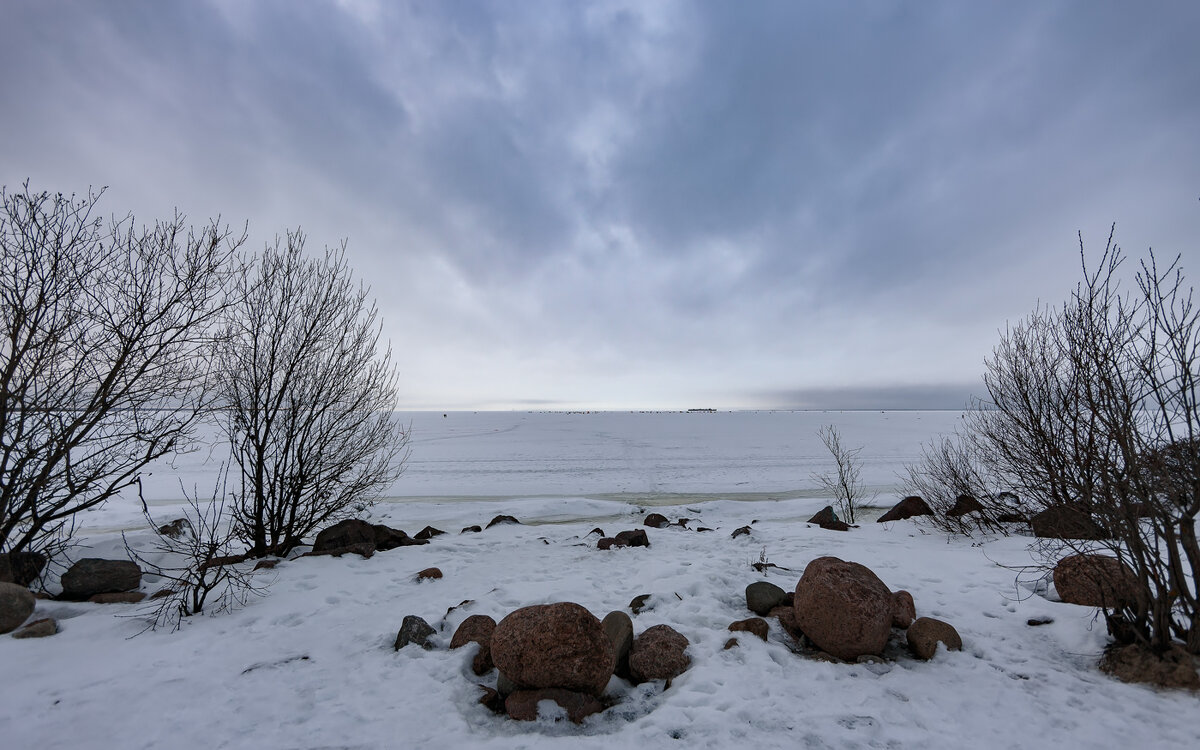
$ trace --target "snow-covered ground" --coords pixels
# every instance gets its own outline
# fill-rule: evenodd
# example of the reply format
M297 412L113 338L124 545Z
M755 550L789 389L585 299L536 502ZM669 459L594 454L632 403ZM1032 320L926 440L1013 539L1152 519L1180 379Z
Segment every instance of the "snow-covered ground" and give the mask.
M143 632L142 606L39 601L36 616L56 617L62 632L45 640L0 638L0 748L193 748L1030 747L1195 747L1200 697L1117 683L1094 668L1106 637L1092 610L1051 600L1017 584L1014 568L1031 562L1024 538L965 541L912 523L874 524L840 534L802 523L824 504L809 474L825 467L814 430L832 421L850 444L862 444L866 480L880 490L879 504L895 502L895 473L927 439L954 426L956 413L883 413L635 414L411 414L413 454L406 474L370 518L414 533L428 523L450 532L426 546L398 548L364 560L354 555L296 559L256 574L270 592L231 615L189 618L179 632ZM492 715L479 703L470 650L391 649L402 618L415 613L441 629L435 640L444 648L458 623L473 613L499 618L522 605L576 601L600 617L642 594L651 594L653 607L634 617L635 633L664 622L689 637L692 667L668 688L609 683L620 704L581 725L514 722ZM829 664L795 655L775 622L767 644L742 633L740 648L724 651L728 624L746 617L744 586L764 578L790 590L808 561L826 554L866 564L893 588L912 592L918 613L954 623L966 647L921 663L901 653L887 665ZM122 501L86 516L80 556L121 557L120 529L132 529L131 543L150 545L135 503ZM170 521L183 482L211 486L212 467L193 456L158 470L146 489L157 517ZM652 547L599 551L587 533L597 525L609 533L636 528L650 506L673 519L683 515L716 530L648 529ZM458 530L505 512L527 523L460 535ZM434 565L445 578L417 583L413 574ZM750 565L764 557L781 568L759 575ZM752 534L732 539L731 530L754 521ZM1052 617L1051 625L1027 626L1032 617Z

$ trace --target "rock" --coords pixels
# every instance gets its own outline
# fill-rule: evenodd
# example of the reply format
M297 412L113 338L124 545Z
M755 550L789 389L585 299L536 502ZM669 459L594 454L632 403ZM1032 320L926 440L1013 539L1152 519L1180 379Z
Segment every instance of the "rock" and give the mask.
M148 597L151 600L155 600L168 597L176 593L175 589L169 587L165 587L155 592Z
M601 550L608 550L614 548L620 548L628 546L620 540L613 538L609 538L605 537L598 540L597 544L597 548Z
M132 591L134 592L115 592L96 594L88 598L88 602L104 604L138 603L146 599L147 595L142 592Z
M1101 671L1112 675L1125 682L1148 684L1166 688L1181 688L1200 691L1200 676L1197 672L1197 660L1177 645L1160 656L1137 644L1108 648L1099 662Z
M433 645L427 641L436 632L428 623L418 616L410 615L405 617L399 630L394 645L394 650L398 650L410 644L417 645L426 650L432 649Z
M767 642L769 631L768 622L758 617L733 622L728 627L729 632L748 632L753 634Z
M820 525L820 528L827 530L847 531L852 527L847 523L839 520L825 523Z
M1027 626L1034 627L1050 624L1054 622L1053 618L1043 616L1041 617L1031 618L1027 620Z
M934 656L939 642L943 643L947 649L956 651L962 649L962 639L954 627L947 623L933 618L922 617L916 619L909 627L907 631L907 644L912 653L919 659L928 660Z
M933 515L933 511L920 496L908 496L894 506L876 521L879 522L887 522L906 519L918 516Z
M518 689L514 683L501 672L497 671L497 682L496 689L501 698L505 698Z
M615 651L600 621L586 609L575 603L566 602L524 607L508 615L499 622L493 634L491 652L496 667L517 686L524 689L559 688L598 695L604 691L616 665Z
M646 532L642 529L638 529L619 532L616 536L615 539L632 547L649 547L650 543Z
M903 629L907 629L916 617L915 610L915 603L910 593L903 590L892 593L893 606L892 613L892 627Z
M323 556L340 557L348 553L358 554L365 559L371 558L374 554L377 548L373 542L360 542L346 546L319 550L312 550L300 556L302 557ZM223 562L219 564L228 564ZM423 544L427 542L419 542Z
M1000 523L1028 523L1028 519L1023 514L1012 512L1008 512L1006 513L1002 513L996 516L996 521Z
M58 630L57 624L55 620L51 618L44 618L29 623L19 630L13 633L12 637L19 639L48 637L57 634Z
M504 701L497 690L482 684L477 686L483 690L478 702L494 713L499 714L505 713Z
M840 521L832 506L825 506L807 521L807 523L823 526L829 523Z
M784 603L788 592L773 583L761 581L749 584L746 588L745 593L747 608L759 616L766 616L773 609Z
M723 650L729 650L735 647L739 647L739 641L736 637L730 638L724 643Z
M326 554L341 554L350 547L355 547L354 551L363 554L360 550L368 546L372 554L376 548L376 531L373 525L365 521L354 519L345 519L319 532L315 540L311 551L313 555Z
M796 620L794 608L789 605L776 607L769 612L767 616L776 619L787 633L797 640L803 637L803 632L800 628Z
M648 629L635 639L630 654L630 675L638 682L657 680L670 680L687 670L690 665L690 659L686 653L689 642L687 638L667 625L656 625Z
M384 524L372 524L374 547L379 551L388 551L399 547L411 545L418 542L409 537L404 531L390 527Z
M0 582L14 583L22 587L27 587L39 577L47 562L47 557L40 552L20 551L0 554Z
M1050 507L1034 515L1029 521L1035 536L1039 538L1097 540L1105 539L1107 535L1099 524L1084 510L1078 507L1064 505Z
M970 495L962 494L957 497L955 503L946 513L946 517L959 517L971 513L984 511L984 507L977 499Z
M414 535L414 538L424 540L430 539L437 536L445 534L445 532L434 527L430 526L425 526L421 531Z
M486 528L491 528L494 526L501 524L513 524L520 525L520 521L511 515L497 515L487 524Z
M280 560L276 559L264 559L257 562L253 569L254 570L259 570L264 569L268 570L273 569L279 564Z
M142 572L136 564L128 560L112 560L92 558L84 558L75 563L61 578L63 599L84 600L95 594L130 591L140 587Z
M417 580L433 580L440 579L444 576L438 567L431 567L419 571L416 575Z
M460 532L460 534L471 533L479 533L483 530L479 525L471 525L473 526L464 527Z
M744 526L736 529L731 533L731 538L736 538L742 535L748 535L752 532L749 526Z
M699 527L695 529L695 531L700 533L709 532L713 531L713 529L708 527Z
M491 656L491 642L496 626L495 620L487 615L476 614L466 618L455 631L450 642L450 650L465 646L470 643L479 643L479 650L473 660L472 669L476 675L482 675L492 670L494 665Z
M505 700L505 710L510 718L523 721L533 721L538 719L539 705L542 701L551 701L565 711L569 720L577 724L581 723L586 717L603 711L605 707L601 701L593 695L559 688L545 688L533 690L518 690L509 695Z
M1053 571L1053 580L1059 596L1064 602L1086 606L1117 609L1126 604L1136 604L1138 581L1133 571L1114 557L1096 554L1076 554L1064 558L1057 563Z
M171 522L162 526L157 529L158 534L174 539L180 539L185 533L190 535L194 533L193 528L190 522L187 518L177 518Z
M612 645L616 656L616 664L614 668L614 674L627 680L630 676L629 667L629 655L633 642L633 623L629 616L618 610L610 613L600 622Z
M650 594L643 594L637 596L631 600L629 607L632 612L636 615L645 610L653 609L653 606L648 606L648 602L651 597Z
M669 525L669 520L661 514L657 513L650 513L645 518L643 522L644 526L652 528L663 528Z
M844 561L834 557L820 557L809 563L796 587L793 608L798 627L822 650L847 661L852 661L864 654L880 654L885 647L891 630L893 603L892 592L871 570L857 563Z
M33 613L36 603L36 597L26 588L10 582L0 582L0 633L7 633L17 628Z

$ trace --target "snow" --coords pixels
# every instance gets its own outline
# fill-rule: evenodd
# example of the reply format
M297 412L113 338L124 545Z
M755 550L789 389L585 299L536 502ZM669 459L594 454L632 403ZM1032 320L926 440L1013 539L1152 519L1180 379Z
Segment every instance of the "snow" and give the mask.
M879 505L896 502L895 472L930 438L953 427L957 413L888 413L584 414L415 414L409 471L369 517L413 533L429 523L448 532L426 545L360 556L301 558L255 574L270 590L231 615L189 617L178 632L144 632L140 606L39 601L34 617L57 617L62 632L47 639L0 639L0 743L7 748L336 748L887 747L1194 747L1200 698L1116 682L1094 668L1107 637L1093 610L1052 600L1054 594L1017 581L1017 568L1031 563L1027 538L954 539L908 520L832 533L802 522L825 503L808 475L823 468L815 429L837 423L849 444L864 444L865 478L880 492ZM445 650L455 627L471 613L501 617L527 604L574 600L600 617L650 593L652 608L634 616L635 632L665 622L689 638L692 668L672 683L632 687L615 677L608 689L622 702L578 727L564 721L514 722L495 716L477 703L481 679L470 672L472 649ZM760 579L791 589L808 561L826 554L866 564L892 588L911 591L919 615L947 620L961 633L965 648L921 663L899 651L884 665L830 664L798 656L774 621L769 643L741 633L739 647L725 652L728 624L746 617L744 586ZM77 556L122 557L121 529L135 545L150 546L135 500L121 500L87 516ZM146 489L157 516L171 520L180 481L211 486L213 465L191 456L158 471ZM635 528L650 507L672 518L686 517L716 530L648 529L652 547L598 551L589 530L598 525L609 533ZM434 650L391 649L396 632L407 614L417 614L439 629ZM469 535L457 532L503 512L525 521ZM444 571L442 580L417 582L414 573L432 565ZM760 575L750 567L762 557L781 567ZM753 521L751 535L731 539L730 531ZM1046 615L1055 622L1032 628L1025 621Z

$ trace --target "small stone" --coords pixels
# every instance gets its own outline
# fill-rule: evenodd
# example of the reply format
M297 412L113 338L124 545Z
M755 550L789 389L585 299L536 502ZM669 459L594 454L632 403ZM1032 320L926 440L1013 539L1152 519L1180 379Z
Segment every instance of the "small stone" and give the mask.
M502 698L506 698L510 694L518 689L517 685L502 672L497 671L497 691Z
M430 539L437 536L445 534L445 532L432 526L427 526L413 536L417 539Z
M478 533L482 531L482 528L478 525L471 525L473 526L464 527L460 532L460 534L471 533Z
M600 550L607 550L615 548L621 548L627 546L626 544L617 539L605 537L598 540L597 547Z
M415 644L426 650L432 649L433 645L427 640L437 632L423 619L413 614L405 617L399 630L394 645L394 650L398 650L410 644Z
M745 591L745 596L748 609L760 616L766 616L772 609L783 604L787 595L786 591L773 583L762 581L758 581L748 585Z
M739 646L739 640L735 637L728 639L724 645L723 650L729 650Z
M13 633L12 637L19 639L48 637L57 634L58 630L56 621L51 618L44 618L29 623L19 630Z
M832 506L826 506L805 522L822 526L835 522L840 521Z
M187 518L177 518L171 522L158 528L156 533L174 539L180 539L185 533L192 534L192 526L190 522Z
M916 619L907 630L907 639L908 647L917 658L924 660L932 659L936 652L938 642L943 643L948 650L961 650L963 644L960 636L954 627L948 623L932 618L922 617Z
M933 511L920 496L907 496L876 520L881 523L902 520L918 516L933 515Z
M1054 623L1053 618L1045 616L1041 617L1031 618L1027 620L1027 625L1031 627L1035 627Z
M748 632L757 636L764 641L768 641L769 627L766 621L760 618L756 617L738 621L729 625L728 630L731 632Z
M420 571L416 574L417 580L433 580L440 579L444 576L438 567L431 567L430 568L424 569Z
M95 594L136 590L140 585L142 572L136 564L128 560L112 560L93 558L86 558L78 561L62 576L61 581L63 588L62 599L84 600Z
M596 535L600 537L605 537L606 535L601 528L597 527L592 530L588 533L588 536L592 535Z
M743 535L748 535L752 532L749 526L743 526L736 529L731 533L731 538L736 538Z
M630 610L635 614L639 614L643 611L653 609L653 606L648 606L648 602L651 597L651 594L642 594L634 598L629 605Z
M487 524L486 528L491 528L494 526L502 524L511 524L520 525L521 521L510 515L497 515Z

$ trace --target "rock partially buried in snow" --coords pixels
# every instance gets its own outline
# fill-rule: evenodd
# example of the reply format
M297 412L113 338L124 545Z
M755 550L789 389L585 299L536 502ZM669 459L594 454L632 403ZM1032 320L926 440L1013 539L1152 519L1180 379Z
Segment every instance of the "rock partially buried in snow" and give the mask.
M1105 539L1107 535L1102 527L1083 509L1073 506L1053 506L1034 515L1029 522L1036 538L1095 540Z
M445 534L445 532L432 526L427 526L421 530L421 531L414 535L414 538L422 540L432 539L434 537Z
M653 609L653 606L648 604L651 597L651 594L642 594L633 598L629 605L630 610L636 615L642 613L640 612Z
M758 617L737 621L729 625L728 630L731 632L749 632L759 637L764 642L768 640L769 628L768 623L764 620Z
M645 530L639 529L619 532L614 539L632 547L649 547L650 543Z
M7 633L17 628L33 613L36 603L36 598L27 588L9 582L0 582L0 633Z
M423 619L414 615L409 615L404 618L394 644L394 650L399 650L408 645L413 644L427 650L432 649L433 645L427 640L437 632Z
M657 513L650 513L645 518L642 525L652 528L663 528L669 525L669 520L661 514Z
M509 717L516 720L529 721L538 720L543 701L549 701L566 713L566 717L573 723L581 723L586 717L603 711L605 707L598 698L590 694L558 688L544 688L532 690L518 690L510 694L505 700L505 709ZM547 716L546 712L542 711L540 715Z
M909 627L907 631L907 644L912 653L918 658L924 660L932 659L936 652L938 643L943 643L947 649L957 651L962 649L962 640L955 628L948 623L932 618L922 617L916 619Z
M491 654L496 667L518 687L524 689L557 688L597 695L602 693L616 666L616 653L600 621L586 609L576 603L565 602L521 608L502 619L497 625L492 638Z
M1065 557L1057 563L1053 571L1054 584L1059 596L1064 602L1092 607L1104 607L1115 609L1127 604L1136 604L1138 584L1134 571L1114 557L1096 554L1078 554Z
M97 594L131 591L139 587L141 580L141 570L136 564L128 560L114 560L91 558L86 558L78 561L62 576L61 581L63 588L62 599L83 600Z
M744 526L736 529L731 533L731 538L736 538L743 535L749 535L751 532L751 528L748 526Z
M495 620L487 615L476 614L466 618L455 631L450 643L450 649L460 648L470 643L479 643L479 650L473 660L472 669L476 675L482 675L492 670L494 665L491 656L491 642L496 626Z
M782 605L787 597L787 592L780 587L770 582L758 581L748 585L745 592L747 607L758 616L765 617L774 608Z
M520 525L520 521L511 515L502 515L504 514L496 516L487 524L485 528L489 529L496 525L507 524Z
M796 587L793 606L797 625L820 649L844 660L851 661L864 654L878 654L882 652L890 635L893 612L893 598L890 590L869 568L857 563L844 561L834 557L820 557L809 563Z
M915 619L915 603L910 593L903 590L893 592L892 626L901 629L907 629Z
M351 550L356 552L367 547L373 552L377 548L376 537L376 531L372 524L358 519L345 519L321 531L317 535L312 548L312 554L334 554L344 550Z
M656 625L646 630L635 639L630 655L630 669L632 677L637 681L670 680L687 670L690 665L690 659L686 653L689 643L687 638L667 625Z
M960 517L972 513L983 512L984 508L978 500L970 495L964 494L958 496L954 504L945 514L949 517Z
M433 580L442 579L443 574L438 567L431 567L419 571L416 575L417 580Z
M877 522L888 522L928 515L933 515L933 511L920 496L908 496L894 506L882 516L878 518Z
M43 618L29 623L17 631L13 633L12 637L17 639L38 638L48 637L57 634L58 630L57 624L55 620L51 618Z

